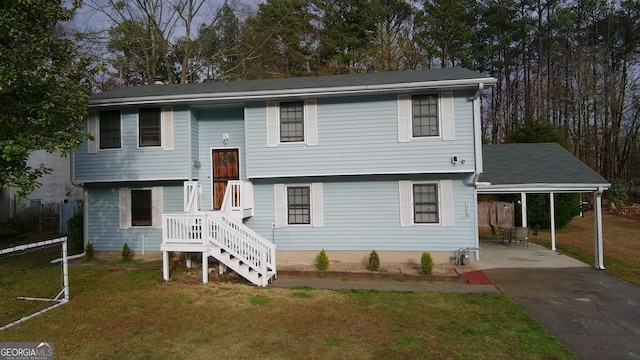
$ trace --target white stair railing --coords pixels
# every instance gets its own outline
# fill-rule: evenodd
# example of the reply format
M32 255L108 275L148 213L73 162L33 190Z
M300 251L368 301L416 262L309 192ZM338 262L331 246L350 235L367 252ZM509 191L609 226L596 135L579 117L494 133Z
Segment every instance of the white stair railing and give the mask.
M172 214L163 214L163 225L162 229L163 237L163 244L207 244L208 240L206 236L206 232L203 228L206 218L205 214L179 213Z

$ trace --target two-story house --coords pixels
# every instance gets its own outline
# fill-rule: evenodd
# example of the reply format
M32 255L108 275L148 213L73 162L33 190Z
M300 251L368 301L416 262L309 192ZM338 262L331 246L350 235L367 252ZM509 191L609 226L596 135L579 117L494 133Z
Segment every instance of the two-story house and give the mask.
M164 252L166 279L168 251L203 253L203 269L210 255L261 286L275 273L275 262L312 261L323 248L333 260L361 262L375 249L385 261L418 262L423 251L429 251L437 262L447 262L455 249L477 246L476 181L482 170L482 148L480 130L480 92L495 83L495 79L461 68L422 70L303 78L129 87L96 94L91 99L86 130L94 136L75 153L75 182L85 185L86 238L97 251L120 251L125 243L136 252Z

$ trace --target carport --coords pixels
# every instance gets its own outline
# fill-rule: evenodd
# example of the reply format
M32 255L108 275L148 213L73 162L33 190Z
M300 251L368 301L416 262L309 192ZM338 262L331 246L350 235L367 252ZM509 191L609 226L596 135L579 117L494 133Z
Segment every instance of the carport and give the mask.
M550 200L551 248L556 251L554 195L564 193L589 193L593 194L594 214L595 269L604 269L603 250L602 209L602 193L610 187L609 182L557 143L516 143L511 144L483 145L482 158L483 169L479 169L480 175L476 182L476 194L520 194L522 210L522 226L527 226L527 194L548 194Z

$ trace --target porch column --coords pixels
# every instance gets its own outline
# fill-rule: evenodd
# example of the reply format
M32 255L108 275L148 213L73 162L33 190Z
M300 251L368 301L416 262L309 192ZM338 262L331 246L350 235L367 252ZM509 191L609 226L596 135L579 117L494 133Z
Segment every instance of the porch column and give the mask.
M202 252L202 282L205 284L209 283L208 282L208 253L206 252Z
M555 227L555 209L554 194L552 191L550 194L550 219L551 241L551 250L556 250L556 246Z
M594 192L594 224L595 258L595 268L601 270L605 269L603 257L603 239L602 216L602 195L603 189L599 187L598 191Z
M168 251L164 251L162 252L163 264L163 277L164 281L168 281L169 279L169 256Z
M528 220L527 211L527 202L526 204L527 198L526 193L522 192L521 195L521 222L523 227L527 227L527 218Z

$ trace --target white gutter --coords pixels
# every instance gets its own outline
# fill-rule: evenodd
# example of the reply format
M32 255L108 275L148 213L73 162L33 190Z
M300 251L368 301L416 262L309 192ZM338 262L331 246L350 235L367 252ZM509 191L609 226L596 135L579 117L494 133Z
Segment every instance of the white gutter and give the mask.
M209 93L189 94L181 94L139 97L133 98L101 99L91 100L90 107L96 107L120 105L134 105L164 103L168 102L221 101L267 99L285 97L303 97L342 94L354 94L374 92L380 92L396 90L403 90L426 87L431 88L439 88L444 89L470 85L478 83L496 83L496 80L492 78L483 78L479 79L471 79L449 80L416 82L406 83L384 84L353 86L345 86L330 88L325 88L283 89L242 92Z
M473 98L473 114L474 136L475 167L475 173L473 179L473 184L476 185L478 184L478 180L483 171L482 137L481 136L481 121L480 100L480 96L484 86L483 82L478 82L478 88Z
M568 193L575 192L589 192L594 191L600 188L608 189L611 184L601 184L603 183L591 184L587 183L581 184L544 183L520 184L492 185L488 183L477 183L477 189L479 193L519 193L523 192L532 193L547 193L551 191L555 193L564 192Z

